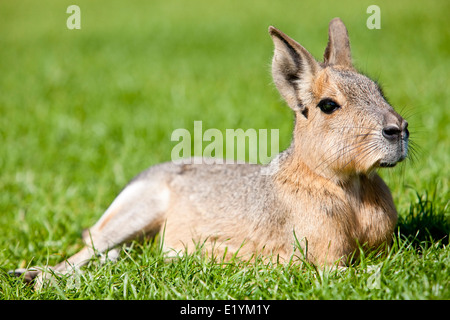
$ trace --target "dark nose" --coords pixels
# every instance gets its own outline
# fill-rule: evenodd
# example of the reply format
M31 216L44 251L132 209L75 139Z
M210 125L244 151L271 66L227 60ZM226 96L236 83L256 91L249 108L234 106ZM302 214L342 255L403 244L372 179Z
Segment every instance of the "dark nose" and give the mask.
M409 130L407 129L408 127L408 123L407 121L403 121L403 126L402 126L403 128L404 138L408 139L409 137Z
M394 124L390 124L383 128L382 133L383 135L386 139L391 140L399 139L403 132L403 138L408 140L409 136L408 125L407 121L402 120L402 128L399 128L398 125Z
M384 129L383 127L382 133L385 138L389 140L394 140L399 138L401 134L401 132L400 128L396 125L387 125Z

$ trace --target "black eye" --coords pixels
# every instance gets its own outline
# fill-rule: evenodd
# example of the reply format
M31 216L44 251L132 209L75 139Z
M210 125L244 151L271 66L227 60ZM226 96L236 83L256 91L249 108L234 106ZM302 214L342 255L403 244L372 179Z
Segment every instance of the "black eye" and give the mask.
M318 106L321 110L323 112L326 114L330 114L337 110L340 107L337 103L330 99L324 99L319 102Z

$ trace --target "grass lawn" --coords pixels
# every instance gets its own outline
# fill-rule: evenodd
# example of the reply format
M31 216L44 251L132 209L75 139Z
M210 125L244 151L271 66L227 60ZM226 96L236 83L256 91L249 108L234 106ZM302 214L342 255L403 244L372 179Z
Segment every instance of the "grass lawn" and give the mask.
M450 228L450 90L450 25L448 0L378 1L381 12L381 30L371 30L366 27L368 1L244 1L240 0L144 1L20 1L0 1L0 299L450 299L450 250L448 244ZM82 246L81 231L95 222L127 182L139 172L156 163L170 160L172 147L171 134L176 128L185 128L192 132L194 121L201 120L204 128L280 129L280 149L289 146L293 121L292 114L280 98L272 82L269 69L274 47L266 29L272 24L297 40L321 61L326 44L328 23L335 16L342 17L349 31L355 65L362 71L381 83L391 104L407 118L416 151L414 157L396 168L379 171L392 190L400 217L393 247L387 256L365 255L345 271L320 272L310 265L272 265L234 261L225 265L204 260L198 254L165 263L157 242L134 243L120 253L122 258L117 264L94 261L74 278L62 278L50 288L37 292L7 274L7 270L28 266L54 264L75 253ZM66 7L76 3L81 9L81 30L68 30Z

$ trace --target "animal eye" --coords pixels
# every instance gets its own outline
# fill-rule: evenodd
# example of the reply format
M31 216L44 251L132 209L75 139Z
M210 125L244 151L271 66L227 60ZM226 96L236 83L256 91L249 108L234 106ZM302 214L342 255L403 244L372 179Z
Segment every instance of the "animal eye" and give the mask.
M330 114L337 110L340 107L337 103L330 99L324 99L319 102L318 106L321 110L323 112L326 114Z

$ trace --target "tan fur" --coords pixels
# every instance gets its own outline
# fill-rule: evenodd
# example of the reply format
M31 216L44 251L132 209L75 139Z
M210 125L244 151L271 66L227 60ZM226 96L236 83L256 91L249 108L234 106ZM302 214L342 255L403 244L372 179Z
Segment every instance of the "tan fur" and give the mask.
M97 252L104 252L141 235L161 233L168 256L192 252L200 245L208 255L226 259L236 254L246 260L260 254L277 261L287 261L296 255L318 265L345 264L360 244L371 250L388 245L398 217L389 189L377 174L376 169L381 166L392 166L406 157L408 137L407 124L384 99L378 86L368 78L356 72L351 63L350 46L345 25L338 19L333 19L329 28L329 40L322 63L317 62L302 46L274 27L269 28L275 47L272 69L274 83L294 113L295 124L291 146L266 166L247 164L159 164L143 172L130 182L97 223L83 236L87 246L76 255L56 266L54 270L65 273L84 264ZM25 278L30 279L41 273L29 270Z

